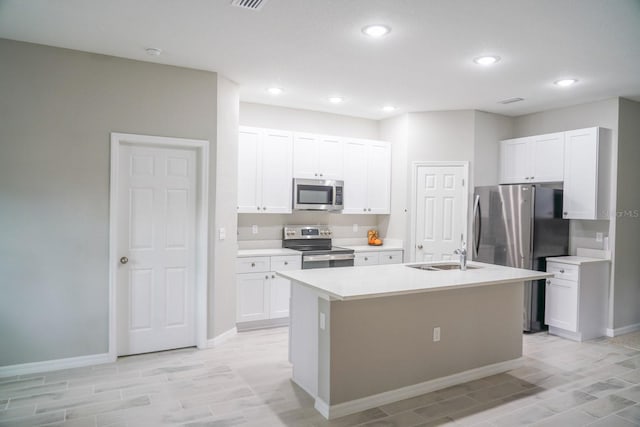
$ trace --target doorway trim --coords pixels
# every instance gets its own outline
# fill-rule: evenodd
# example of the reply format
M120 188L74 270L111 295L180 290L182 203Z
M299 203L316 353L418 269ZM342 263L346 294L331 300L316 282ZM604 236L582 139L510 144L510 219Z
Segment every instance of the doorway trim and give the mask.
M209 176L209 141L174 137L165 137L111 132L110 136L111 144L110 181L109 236L109 290L108 355L113 362L117 359L117 326L116 287L118 259L117 248L118 231L117 216L119 200L118 179L120 147L125 144L137 146L149 146L159 148L166 148L193 149L196 153L197 176L196 181L198 187L196 205L196 247L195 290L194 295L196 344L198 348L207 348L207 299L208 254Z
M463 167L464 178L465 182L464 185L467 189L466 194L464 198L462 207L464 215L467 220L464 229L464 236L465 242L468 238L468 207L470 194L469 191L470 186L469 177L469 161L413 161L411 171L411 189L410 212L409 251L409 258L410 262L415 262L416 250L416 237L415 235L417 226L416 222L417 218L417 175L419 167L445 167L450 166L459 167Z

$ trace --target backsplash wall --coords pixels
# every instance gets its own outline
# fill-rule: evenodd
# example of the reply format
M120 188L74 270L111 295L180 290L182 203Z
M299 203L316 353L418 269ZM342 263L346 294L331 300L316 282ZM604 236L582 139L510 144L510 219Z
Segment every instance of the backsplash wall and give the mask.
M238 241L273 240L282 240L283 225L300 225L329 224L333 232L333 238L361 238L366 239L368 229L378 228L379 215L365 215L335 214L324 212L299 211L291 214L238 214ZM253 228L255 224L258 228L258 232L254 235ZM358 230L354 232L354 224L357 224Z

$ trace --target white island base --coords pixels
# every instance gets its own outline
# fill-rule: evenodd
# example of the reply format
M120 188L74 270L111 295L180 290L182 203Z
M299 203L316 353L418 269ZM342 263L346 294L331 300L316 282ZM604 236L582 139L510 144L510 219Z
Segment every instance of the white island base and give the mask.
M340 299L336 292L326 293L321 284L313 286L303 271L286 273L292 281L290 334L290 360L293 365L293 381L315 398L315 408L325 417L331 419L513 369L521 365L522 349L523 279L545 277L545 273L508 269L521 272L528 277L504 282L430 287L421 290L413 289L405 293L394 291L387 296L378 292L374 298L361 294ZM344 273L354 275L383 273L385 266L344 268ZM468 272L448 272L453 277L468 276ZM440 328L440 341L434 341L434 328Z

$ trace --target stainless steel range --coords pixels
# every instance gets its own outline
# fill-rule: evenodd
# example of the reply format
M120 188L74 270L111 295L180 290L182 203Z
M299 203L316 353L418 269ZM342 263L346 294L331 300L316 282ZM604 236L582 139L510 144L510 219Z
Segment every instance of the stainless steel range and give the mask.
M332 232L327 225L297 225L295 226L285 226L283 233L283 247L296 250L303 252L302 259L302 269L324 268L353 266L355 257L354 250L332 246Z

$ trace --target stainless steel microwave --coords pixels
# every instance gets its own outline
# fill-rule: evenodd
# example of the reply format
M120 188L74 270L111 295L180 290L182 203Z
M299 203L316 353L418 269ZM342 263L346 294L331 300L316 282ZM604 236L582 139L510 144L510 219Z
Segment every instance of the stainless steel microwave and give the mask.
M305 179L293 178L293 210L340 211L343 209L343 201L344 183L340 180Z

